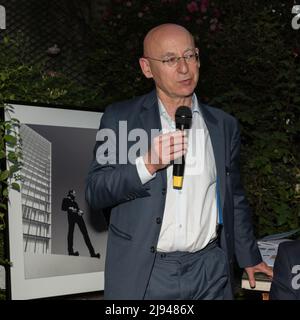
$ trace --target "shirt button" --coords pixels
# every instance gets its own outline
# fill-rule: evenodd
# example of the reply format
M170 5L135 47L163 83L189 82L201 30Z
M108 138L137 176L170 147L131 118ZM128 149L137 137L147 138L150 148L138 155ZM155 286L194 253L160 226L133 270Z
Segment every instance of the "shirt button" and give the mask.
M156 219L156 223L159 224L161 224L161 220L162 221L160 217L157 217Z
M150 246L152 247L150 249L151 253L155 253L155 251L156 251L154 246Z

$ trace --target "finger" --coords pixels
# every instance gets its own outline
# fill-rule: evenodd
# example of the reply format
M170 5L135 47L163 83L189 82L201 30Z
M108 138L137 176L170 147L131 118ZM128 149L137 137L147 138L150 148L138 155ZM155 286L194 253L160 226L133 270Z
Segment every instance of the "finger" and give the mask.
M270 272L268 274L272 279L273 277L273 270L272 269L268 271Z
M186 144L188 143L188 139L185 137L181 137L179 138L175 138L173 141L173 143L174 145L179 144Z
M186 147L185 149L179 150L170 155L172 161L173 160L174 160L185 155L187 151Z
M266 267L265 273L270 277L273 278L273 269L269 267Z
M167 145L174 145L187 144L188 142L188 141L187 137L179 136L170 136L168 137L162 137L160 141L160 143Z
M179 131L171 132L164 134L160 135L160 136L162 140L169 140L170 138L175 139L185 137L187 136L185 132L186 131L177 130Z
M187 144L186 142L182 144L176 144L170 145L166 142L164 143L162 143L162 150L160 154L162 157L171 155L172 154L175 152L182 151L186 151L187 149Z
M183 156L184 154L184 152L183 151L179 151L171 155L171 160L175 160Z
M248 274L249 282L251 288L254 289L256 285L256 280L255 282L254 274L250 273L252 274Z
M165 149L163 150L171 155L174 153L181 151L183 151L187 150L187 145L183 144L177 144L175 145L171 145L168 149L168 147Z
M264 262L261 263L261 264L256 267L254 271L256 272L260 272L264 273L268 276L272 278L273 276L273 269Z

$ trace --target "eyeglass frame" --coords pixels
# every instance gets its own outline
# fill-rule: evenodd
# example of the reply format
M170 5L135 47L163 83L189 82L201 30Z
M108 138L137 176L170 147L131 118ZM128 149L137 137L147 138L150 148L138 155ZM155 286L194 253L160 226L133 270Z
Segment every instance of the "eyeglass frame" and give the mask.
M183 58L184 60L187 64L190 63L190 62L186 60L187 58L192 59L190 58L194 57L197 59L193 62L199 61L199 49L197 48L194 49L194 53L189 57L183 56L176 57L178 56L171 57L174 58L175 58L175 63L171 65L167 63L171 62L170 61L166 59L170 59L167 57L163 59L154 58L146 56L143 56L143 58L151 60L156 61L162 62L163 65L167 65L170 67L174 67L178 65L179 60Z

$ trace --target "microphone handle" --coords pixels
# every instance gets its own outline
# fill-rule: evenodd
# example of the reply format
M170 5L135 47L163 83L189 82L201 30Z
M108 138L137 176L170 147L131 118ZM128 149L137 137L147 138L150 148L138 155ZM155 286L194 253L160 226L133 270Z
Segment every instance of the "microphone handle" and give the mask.
M173 188L175 189L182 190L184 172L185 162L185 158L183 155L182 157L175 160L174 159L173 168Z
M182 157L174 160L173 167L173 175L176 176L183 176L184 172L185 161L185 157L183 155Z
M177 189L180 190L182 189L184 172L185 163L185 159L184 154L182 157L174 160L173 165L173 189ZM175 126L178 127L176 128L183 131L184 130L184 126L183 124Z

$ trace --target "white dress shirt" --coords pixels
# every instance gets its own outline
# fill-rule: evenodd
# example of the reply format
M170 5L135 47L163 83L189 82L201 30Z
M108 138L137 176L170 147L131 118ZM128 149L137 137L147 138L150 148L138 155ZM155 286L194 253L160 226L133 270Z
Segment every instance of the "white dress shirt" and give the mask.
M173 165L167 166L167 190L165 208L157 247L157 251L165 252L182 251L195 252L202 249L217 236L216 231L218 215L217 200L217 182L215 161L210 136L207 128L200 111L196 95L194 93L192 101L192 121L191 128L188 133L188 148L185 158L185 167L183 185L181 190L173 189ZM163 133L171 132L176 130L175 122L171 119L161 101L159 99L159 110ZM138 157L136 161L138 173L143 184L155 178L156 174L151 175L144 164L143 157Z

